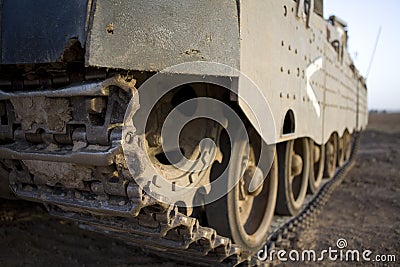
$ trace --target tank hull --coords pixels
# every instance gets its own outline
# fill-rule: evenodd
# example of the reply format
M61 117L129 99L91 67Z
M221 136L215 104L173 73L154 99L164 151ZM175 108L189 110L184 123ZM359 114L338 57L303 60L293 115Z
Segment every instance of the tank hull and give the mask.
M263 0L183 1L135 1L112 0L37 2L3 0L1 22L0 111L0 184L7 198L7 186L19 198L44 203L52 214L90 225L90 229L105 232L122 239L157 250L161 250L179 259L181 252L189 260L196 259L199 264L209 265L222 264L235 265L245 261L257 264L256 252L267 238L272 241L275 231L288 230L291 220L302 221L300 214L326 193L320 193L323 176L338 178L353 159L356 135L366 127L368 119L366 84L347 52L347 25L336 17L325 20L322 16L322 1ZM176 196L176 188L196 188L189 200L171 201L158 191L161 174ZM211 184L227 165L228 158L236 160L228 169L226 182L222 183L225 194L211 203L205 202L217 189ZM163 126L168 125L179 129L178 144L171 152L164 149ZM247 142L239 137L231 139L228 129L239 132L226 110L234 112L247 135ZM189 127L177 125L177 120L167 120L174 110L187 119ZM314 180L308 207L304 208L310 178ZM153 98L157 100L147 116L141 114ZM197 104L203 97L214 100L203 106ZM215 122L204 119L211 113L221 119ZM259 167L258 162L271 162L269 169ZM146 171L153 167L160 171L156 176ZM180 109L185 102L192 103L187 111ZM272 221L281 228L268 231ZM274 214L286 216L284 225ZM182 168L181 162L189 162L190 168ZM263 154L267 145L272 156ZM262 209L264 213L252 212L253 208ZM203 112L199 121L195 111ZM178 161L168 158L172 153ZM228 109L218 108L218 102Z

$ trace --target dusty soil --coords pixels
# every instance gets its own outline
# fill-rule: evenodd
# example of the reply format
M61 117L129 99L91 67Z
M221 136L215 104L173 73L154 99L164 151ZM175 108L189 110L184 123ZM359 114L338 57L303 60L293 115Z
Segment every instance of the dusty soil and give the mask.
M336 240L343 238L347 239L349 249L370 250L375 254L395 254L398 262L400 259L400 114L372 114L370 118L370 123L361 140L362 144L356 165L349 173L343 183L333 194L330 201L318 218L318 222L302 233L297 244L297 249L314 249L318 251L336 246ZM169 261L102 235L82 230L75 224L67 222L51 217L38 205L22 202L0 200L0 266L162 266L182 266ZM334 262L325 261L317 263L286 263L285 266L334 266L352 265L356 263ZM373 266L385 266L375 263L369 263ZM357 265L367 265L363 262Z

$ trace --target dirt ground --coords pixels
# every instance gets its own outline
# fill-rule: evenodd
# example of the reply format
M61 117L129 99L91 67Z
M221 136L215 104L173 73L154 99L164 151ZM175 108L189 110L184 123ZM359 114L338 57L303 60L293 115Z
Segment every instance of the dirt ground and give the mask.
M348 244L347 249L371 250L374 255L380 254L395 255L399 263L400 259L400 114L371 114L368 128L361 138L362 144L355 167L350 171L342 185L333 194L329 203L318 217L318 222L302 233L297 244L297 249L314 249L318 251L331 247L336 249L336 241L340 238L346 239ZM40 206L31 203L0 200L0 266L162 266L179 266L170 261L163 259L102 235L82 230L75 224L59 220L46 214ZM355 263L333 262L328 260L317 263L285 263L284 266L318 266L369 265L364 262ZM387 265L370 262L369 266L394 266L393 262Z

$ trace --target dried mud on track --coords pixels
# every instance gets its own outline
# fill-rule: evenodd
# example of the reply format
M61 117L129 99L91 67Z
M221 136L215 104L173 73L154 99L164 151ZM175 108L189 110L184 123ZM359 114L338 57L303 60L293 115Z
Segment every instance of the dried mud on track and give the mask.
M341 185L334 191L329 202L318 217L318 221L302 233L297 244L297 248L321 250L335 247L336 239L343 238L347 240L349 249L368 249L377 254L395 254L399 262L400 258L400 114L371 114L368 129L361 137L361 147L355 167L351 170ZM0 266L7 266L160 266L169 267L181 265L145 252L141 250L105 236L80 229L76 224L60 220L50 216L38 205L24 202L0 200ZM343 266L347 263L325 261L316 263L285 263L284 266ZM365 266L365 262L357 264ZM348 263L349 266L356 263Z

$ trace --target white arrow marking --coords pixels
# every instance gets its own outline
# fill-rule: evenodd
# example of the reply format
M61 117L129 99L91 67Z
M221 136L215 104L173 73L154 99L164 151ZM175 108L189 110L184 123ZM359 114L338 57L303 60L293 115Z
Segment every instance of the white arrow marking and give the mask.
M322 68L323 62L323 57L321 56L316 59L307 67L306 72L306 79L307 87L306 85L307 94L311 101L313 105L318 117L322 116L321 115L321 109L315 94L315 92L310 83L310 79L312 75L313 75Z

